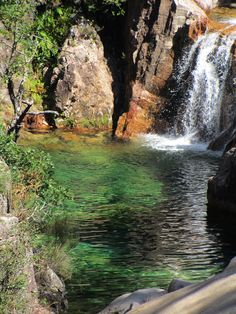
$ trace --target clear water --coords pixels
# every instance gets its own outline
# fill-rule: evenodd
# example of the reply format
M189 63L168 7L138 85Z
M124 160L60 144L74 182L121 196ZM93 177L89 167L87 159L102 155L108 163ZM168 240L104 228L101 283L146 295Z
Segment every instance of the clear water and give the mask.
M83 135L57 132L52 134L26 136L20 142L25 145L36 146L50 152L55 164L55 178L74 193L75 199L65 204L65 224L61 231L69 241L73 240L74 245L71 251L74 266L73 277L67 285L70 308L69 313L93 314L102 309L116 297L128 291L133 291L139 288L156 287L166 288L172 278L177 277L194 281L201 280L220 270L236 252L236 247L231 237L227 237L221 227L208 221L207 216L206 199L207 179L217 171L219 156L208 153L202 148L194 148L189 144L189 149L183 149L182 143L175 143L175 150L159 148L164 146L160 144L154 145L155 136L142 137L133 142L113 142L106 134Z

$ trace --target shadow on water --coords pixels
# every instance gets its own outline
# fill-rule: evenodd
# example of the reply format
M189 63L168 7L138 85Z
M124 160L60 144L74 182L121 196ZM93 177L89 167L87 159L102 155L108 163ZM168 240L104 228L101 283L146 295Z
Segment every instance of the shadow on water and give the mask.
M139 288L156 287L165 288L173 277L180 277L187 280L197 281L205 278L221 269L236 250L236 246L224 232L224 228L207 219L206 198L207 179L216 172L218 165L218 157L202 151L159 151L144 145L142 139L127 143L113 142L103 135L84 136L72 133L57 132L53 135L34 135L21 141L25 144L42 148L50 153L55 164L55 176L58 181L72 191L75 196L74 200L65 203L65 211L62 216L66 227L62 236L74 244L71 253L74 269L72 280L67 283L70 307L70 313L93 314L105 307L114 298L128 291L133 291ZM63 220L60 225L63 229Z
M235 243L236 235L236 230L235 226L236 222L236 218L234 214L227 213L225 212L221 212L216 209L212 208L208 208L207 213L208 213L207 217L207 221L209 230L214 234L215 234L219 235L220 243L221 241L222 245L221 249L223 257L224 263L224 268L229 263L232 258L236 256L236 247Z

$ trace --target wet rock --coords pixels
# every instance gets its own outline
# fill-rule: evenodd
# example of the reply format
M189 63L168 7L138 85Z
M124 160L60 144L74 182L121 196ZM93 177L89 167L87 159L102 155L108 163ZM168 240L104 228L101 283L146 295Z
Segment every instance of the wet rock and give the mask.
M235 192L236 188L236 147L232 147L225 153L221 162L219 169L215 177L210 178L208 184L208 201L209 209L215 209L228 212L236 213L236 196Z
M128 313L132 310L149 301L157 299L166 294L166 291L161 289L151 288L149 289L141 289L136 291L132 293L128 293L121 296L114 300L109 306L99 313L100 314L123 314Z
M183 288L191 285L192 283L179 279L173 279L169 285L168 288L168 293L175 291L176 291Z
M89 128L97 128L107 127L111 122L113 106L112 77L105 59L103 45L99 36L95 29L88 20L82 19L79 23L71 28L69 36L65 42L60 55L58 67L54 69L51 81L51 85L54 90L53 105L52 109L56 109L66 117L72 119L74 124Z

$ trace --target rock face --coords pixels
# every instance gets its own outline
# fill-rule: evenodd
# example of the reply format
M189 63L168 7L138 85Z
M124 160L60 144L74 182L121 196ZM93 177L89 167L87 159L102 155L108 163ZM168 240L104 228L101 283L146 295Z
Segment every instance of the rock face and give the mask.
M231 147L224 155L218 173L213 177L209 179L208 186L208 199L209 209L222 210L222 211L236 213L236 196L235 192L236 188L236 147Z
M191 0L184 1L180 0L149 0L129 0L128 4L126 57L127 59L126 84L126 99L123 111L126 112L120 119L117 132L118 136L122 134L129 136L137 133L150 131L155 123L155 116L159 111L165 101L162 96L162 91L171 75L173 69L173 65L175 60L186 43L188 36L188 26L193 21L199 18L205 18L206 16L204 11L195 1ZM116 126L119 115L123 112L115 112L114 119L114 126Z
M113 106L112 77L105 60L103 46L101 41L95 29L87 20L83 19L78 25L71 28L69 37L63 46L59 61L59 65L54 70L51 83L55 90L54 99L54 108L68 118L75 121L72 122L83 127L97 127L108 126L111 122Z
M201 283L188 285L175 291L166 294L137 307L134 309L129 309L124 313L137 314L178 314L197 314L201 313L208 314L223 314L235 313L236 303L235 304L236 282L236 263L234 258L226 269L221 273ZM121 313L123 312L103 312L106 313Z

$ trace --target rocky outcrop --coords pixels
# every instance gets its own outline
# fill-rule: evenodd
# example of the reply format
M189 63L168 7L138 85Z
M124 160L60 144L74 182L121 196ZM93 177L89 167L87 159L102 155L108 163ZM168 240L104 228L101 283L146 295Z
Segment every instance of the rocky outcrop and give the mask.
M73 120L74 125L79 125L83 127L107 127L111 122L113 107L112 77L104 57L104 49L100 38L92 24L83 18L79 24L71 28L69 37L65 42L60 55L58 67L54 69L53 75L51 80L51 84L54 90L53 109L57 110L61 113L68 119Z
M117 135L131 136L136 133L151 131L155 123L155 117L165 102L165 98L162 97L162 91L171 75L173 70L173 66L181 51L185 44L188 37L189 24L199 19L206 17L204 10L193 0L181 1L183 0L166 0L159 1L155 0L147 1L146 0L138 1L130 0L128 3L126 59L127 59L126 84L126 99L123 111L126 112L120 119L118 125ZM122 112L115 112L114 119L114 126L116 127L118 118Z
M197 314L201 313L208 314L218 314L235 313L235 304L236 282L236 259L234 258L226 269L221 273L201 283L194 284L184 283L184 287L149 301L133 309L132 307L126 311L126 313L135 314L157 314L155 313L164 314ZM123 312L104 312L107 313L121 313Z

